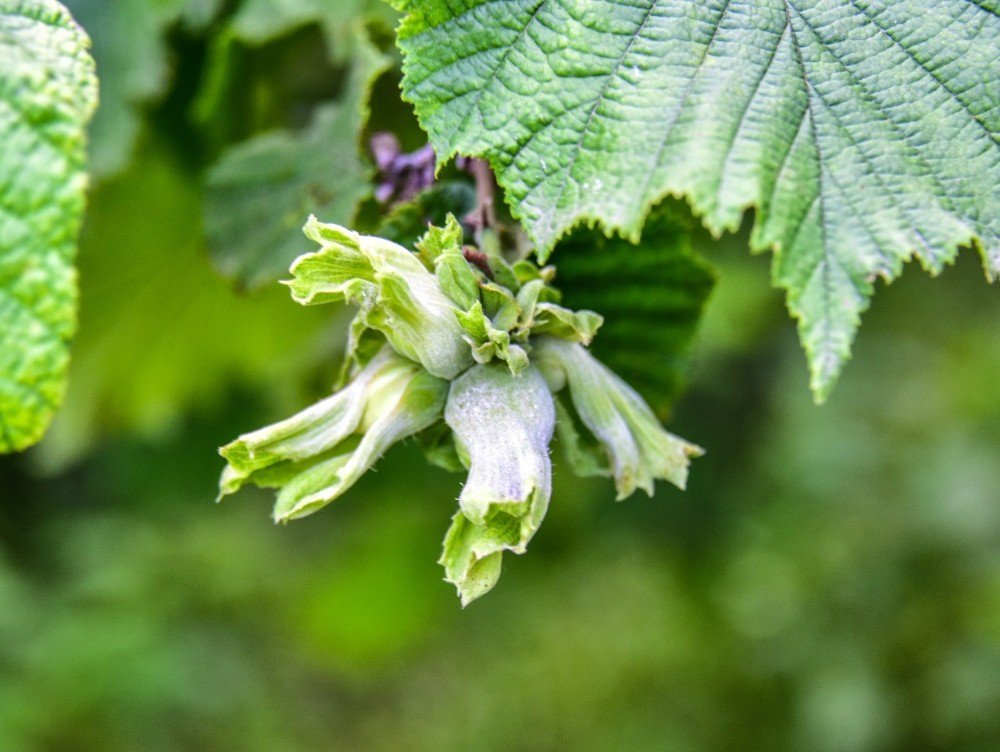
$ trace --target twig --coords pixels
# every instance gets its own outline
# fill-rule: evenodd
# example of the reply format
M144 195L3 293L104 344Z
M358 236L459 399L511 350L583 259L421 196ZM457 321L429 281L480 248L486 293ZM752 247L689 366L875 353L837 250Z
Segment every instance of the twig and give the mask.
M468 160L467 169L474 178L476 190L476 207L465 220L471 224L479 230L495 228L497 223L494 204L496 189L496 182L489 164L485 159L473 158Z
M462 249L463 255L466 260L480 269L489 279L493 280L494 276L489 264L489 260L487 255L472 246L465 245Z

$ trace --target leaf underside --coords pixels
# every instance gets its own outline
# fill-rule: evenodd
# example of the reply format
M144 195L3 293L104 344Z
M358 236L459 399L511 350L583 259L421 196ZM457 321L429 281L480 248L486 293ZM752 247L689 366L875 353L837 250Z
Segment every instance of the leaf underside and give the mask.
M607 238L595 230L580 228L558 244L559 262L555 284L563 293L563 303L574 310L584 308L602 312L605 320L590 349L603 362L639 391L661 418L666 418L673 401L683 384L687 353L715 280L711 267L691 249L689 227L671 212L657 209L645 225L642 244L635 245L622 238Z
M68 342L75 328L77 293L73 258L84 206L85 125L96 106L97 88L87 37L60 4L46 0L0 0L0 253L0 452L22 449L40 439L63 395L68 361Z
M911 256L934 273L953 260L960 245L979 245L989 275L1000 273L1000 17L997 3L980 0L543 0L397 0L407 14L399 32L405 59L404 89L440 156L475 155L490 159L514 209L544 256L562 234L584 219L636 239L650 207L669 194L685 195L713 233L737 229L746 208L757 208L751 247L774 250L773 280L785 290L811 365L813 391L823 399L841 370L877 277L892 280Z

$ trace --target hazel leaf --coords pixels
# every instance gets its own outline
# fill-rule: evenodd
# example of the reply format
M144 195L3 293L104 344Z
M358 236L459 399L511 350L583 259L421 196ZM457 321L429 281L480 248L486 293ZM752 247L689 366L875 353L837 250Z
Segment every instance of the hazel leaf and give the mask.
M64 395L69 358L69 342L77 323L77 280L74 264L87 184L85 127L97 104L97 84L87 36L62 5L51 0L0 0L0 215L0 452L18 451L41 439Z
M1000 15L994 4L964 0L646 0L513 0L396 0L405 15L398 36L404 55L404 91L442 161L456 154L489 159L515 216L523 221L543 260L564 233L584 221L637 240L650 208L669 195L686 197L713 233L737 230L747 207L756 209L751 245L757 251L772 250L774 283L784 289L809 361L812 388L818 401L826 397L850 354L851 343L878 279L893 280L912 257L934 273L953 261L961 245L978 246L989 276L1000 274Z

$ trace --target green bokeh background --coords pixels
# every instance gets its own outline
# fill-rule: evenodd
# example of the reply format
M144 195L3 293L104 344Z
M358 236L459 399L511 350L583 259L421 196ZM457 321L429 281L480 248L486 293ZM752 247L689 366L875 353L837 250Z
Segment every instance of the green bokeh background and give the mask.
M915 267L877 294L844 377L827 404L817 408L808 393L805 362L780 296L769 288L768 259L746 254L744 237L694 241L720 277L687 365L688 389L677 402L669 428L707 448L684 493L669 487L615 504L611 483L574 480L557 452L551 513L524 557L509 556L498 588L463 611L435 561L462 479L428 466L412 444L396 448L350 493L318 515L282 528L270 524L268 495L251 493L213 505L220 443L314 400L333 381L343 337L344 312L294 307L282 287L238 294L213 271L201 235L201 175L229 142L248 135L246 121L226 122L228 107L196 107L221 19L193 2L203 15L170 16L162 28L164 82L156 95L121 96L117 103L135 122L113 121L94 149L121 165L96 177L81 249L81 320L68 402L47 441L25 455L0 458L0 751L539 750L807 750L815 752L995 751L1000 734L1000 304L970 251L935 281ZM255 129L298 120L303 99L283 90L263 61L277 54L286 68L307 67L324 36L306 26L267 45L239 50L261 72L246 85ZM131 65L129 55L111 55L93 31L98 66ZM81 16L102 3L78 3Z

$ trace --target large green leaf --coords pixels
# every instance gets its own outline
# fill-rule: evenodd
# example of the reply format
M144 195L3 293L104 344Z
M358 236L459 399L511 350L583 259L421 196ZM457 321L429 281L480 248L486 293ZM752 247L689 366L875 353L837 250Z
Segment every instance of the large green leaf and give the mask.
M368 177L370 167L362 160L357 139L367 117L369 85L387 64L387 59L362 37L358 42L342 98L319 107L310 126L302 134L284 130L259 135L230 149L206 176L205 227L216 263L223 273L253 288L273 281L286 272L292 261L310 248L300 229L308 215L315 213L330 221L349 223L359 201L371 192Z
M67 0L66 5L91 38L101 86L100 105L90 127L90 173L97 179L119 172L128 163L140 124L138 108L162 95L170 82L171 68L164 36L168 28L180 21L196 25L207 23L215 13L217 0Z
M963 0L577 0L399 0L407 14L399 34L405 57L405 90L441 157L461 153L488 157L512 205L545 256L559 236L583 219L598 220L607 228L637 238L648 209L668 194L685 195L712 231L736 230L746 207L757 209L752 247L775 250L774 281L785 289L811 364L813 390L822 399L838 375L877 278L892 279L911 255L934 272L953 259L959 245L975 243L982 248L988 273L1000 273L1000 10L995 3Z
M75 328L77 293L73 259L84 206L85 174L85 126L96 105L97 87L88 39L62 6L50 0L0 0L0 452L21 449L39 440L63 396L68 359L68 342Z

